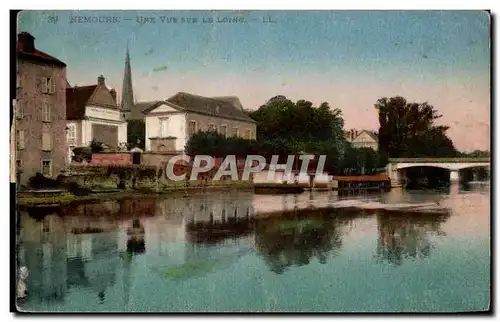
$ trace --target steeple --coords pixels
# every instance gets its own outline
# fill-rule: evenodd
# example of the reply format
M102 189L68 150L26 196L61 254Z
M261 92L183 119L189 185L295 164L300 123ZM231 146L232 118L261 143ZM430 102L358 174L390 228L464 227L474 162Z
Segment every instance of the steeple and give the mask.
M132 83L131 67L128 43L127 44L125 63L124 77L123 81L121 106L123 112L130 112L134 104L134 99Z

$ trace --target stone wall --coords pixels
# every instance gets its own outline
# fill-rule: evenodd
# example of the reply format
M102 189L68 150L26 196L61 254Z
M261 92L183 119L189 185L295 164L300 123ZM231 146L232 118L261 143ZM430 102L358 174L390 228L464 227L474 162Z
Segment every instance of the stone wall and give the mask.
M92 160L89 165L92 166L97 165L101 166L110 165L132 165L132 153L126 152L120 153L92 153Z

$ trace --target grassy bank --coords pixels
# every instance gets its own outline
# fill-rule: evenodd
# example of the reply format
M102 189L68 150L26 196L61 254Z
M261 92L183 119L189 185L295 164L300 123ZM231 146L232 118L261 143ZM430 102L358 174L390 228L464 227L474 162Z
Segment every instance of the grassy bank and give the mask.
M245 181L218 181L205 183L197 182L192 182L188 187L184 183L174 184L176 183L169 184L161 183L157 185L141 185L135 189L128 189L112 192L96 192L83 196L77 196L71 193L66 192L52 196L25 196L16 198L16 204L24 206L50 204L67 204L77 201L119 200L124 199L141 198L161 195L176 194L188 195L206 191L231 190L244 190L253 188L253 183Z

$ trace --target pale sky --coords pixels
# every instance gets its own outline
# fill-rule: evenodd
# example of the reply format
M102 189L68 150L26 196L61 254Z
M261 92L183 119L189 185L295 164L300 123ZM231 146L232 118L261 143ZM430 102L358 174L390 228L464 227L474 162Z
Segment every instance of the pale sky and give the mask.
M378 129L378 121L374 105L378 98L400 95L411 101L427 102L435 106L443 116L440 122L451 127L448 133L459 150L490 149L490 21L487 13L478 11L322 11L297 12L249 11L243 12L169 11L25 11L19 17L19 30L30 32L35 38L37 48L65 62L70 85L95 85L100 74L105 75L107 84L121 93L126 43L130 48L134 91L138 101L163 99L181 91L207 96L237 95L246 109L256 109L274 95L284 95L293 100L306 99L317 105L324 101L342 110L347 128ZM102 22L78 22L77 16L100 17ZM244 19L239 23L219 23L223 17L236 17ZM154 23L139 24L137 16L156 18ZM181 22L181 18L195 17L197 21L193 23ZM57 24L48 22L51 16L58 16ZM167 18L178 17L176 24Z

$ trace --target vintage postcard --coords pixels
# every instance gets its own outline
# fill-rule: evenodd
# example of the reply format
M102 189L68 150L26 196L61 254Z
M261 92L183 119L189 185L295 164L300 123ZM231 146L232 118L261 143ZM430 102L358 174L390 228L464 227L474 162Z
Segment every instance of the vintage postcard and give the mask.
M490 145L491 19L489 11L23 11L12 13L18 27L13 33L13 88L10 155L11 182L15 184L15 223L13 309L22 312L478 312L490 311L491 291Z

